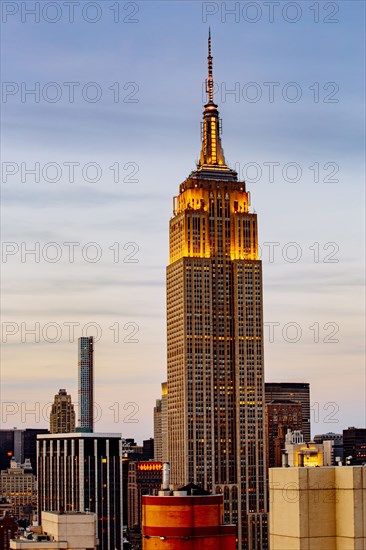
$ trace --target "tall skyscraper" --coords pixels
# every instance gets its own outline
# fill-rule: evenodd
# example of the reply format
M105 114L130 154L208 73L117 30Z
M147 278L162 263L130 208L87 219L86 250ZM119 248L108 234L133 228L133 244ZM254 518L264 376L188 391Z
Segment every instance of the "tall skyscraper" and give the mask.
M97 517L97 527L99 543L98 550L122 550L123 533L122 518L122 440L119 434L76 433L40 435L37 440L38 474L37 482L38 488L38 520L42 525L42 512L47 511L60 512L64 511L93 512Z
M79 411L79 420L78 422L80 431L85 432L93 432L93 415L94 393L94 343L92 335L91 337L80 337L78 340L78 371L79 377L78 381Z
M267 498L265 456L262 285L262 269L258 254L257 215L249 212L250 197L244 181L238 181L237 173L226 165L221 142L221 124L217 107L214 102L211 39L209 35L207 102L204 108L202 128L202 147L198 166L179 187L179 196L174 198L173 217L170 222L170 263L167 269L167 350L168 372L168 443L173 485L177 487L191 482L215 493L220 492L224 495L224 521L238 525L239 549L264 550L267 546Z
M310 383L283 382L265 382L265 403L270 403L275 400L282 401L282 403L284 399L300 403L302 408L302 432L304 436L304 441L307 442L311 440L310 396Z
M69 433L75 431L75 413L73 404L71 400L71 396L67 393L65 389L60 389L58 394L55 395L50 415L50 433Z

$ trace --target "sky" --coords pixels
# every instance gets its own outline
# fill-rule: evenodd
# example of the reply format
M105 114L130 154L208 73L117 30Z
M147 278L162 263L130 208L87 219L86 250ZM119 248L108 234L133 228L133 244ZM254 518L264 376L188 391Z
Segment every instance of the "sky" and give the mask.
M47 427L50 404L59 388L66 388L77 404L77 338L82 335L95 335L95 430L121 433L140 441L153 435L153 408L166 376L165 268L168 262L168 230L173 198L199 158L206 64L208 26L212 31L216 99L223 122L223 146L228 164L237 170L251 194L251 208L258 213L260 252L263 260L266 381L311 382L312 435L365 424L364 297L364 96L365 5L361 1L313 2L85 1L73 2L2 2L2 298L1 427Z

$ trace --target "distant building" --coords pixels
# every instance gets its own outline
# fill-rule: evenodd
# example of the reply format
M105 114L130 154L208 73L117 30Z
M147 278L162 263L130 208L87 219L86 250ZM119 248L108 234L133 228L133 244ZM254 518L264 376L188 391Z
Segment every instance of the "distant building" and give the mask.
M122 550L123 532L121 521L123 515L122 484L122 438L117 434L77 433L43 435L39 436L37 442L38 452L38 516L40 523L44 522L43 515L45 511L75 511L82 512L89 511L97 514L97 528L99 543L99 550Z
M88 337L80 337L78 340L78 386L79 408L78 430L82 432L93 432L94 426L94 340L92 336Z
M135 440L131 438L132 439L125 439L124 450L125 456L128 456L130 462L133 461L142 461L144 456L144 450L143 445L138 445L135 441Z
M6 515L9 515L11 511L11 504L8 498L6 497L0 497L0 518L1 518Z
M275 400L265 405L266 421L267 449L267 467L281 467L282 463L282 452L284 448L286 434L288 430L302 430L302 408L299 402L283 399L279 400Z
M162 462L162 399L158 399L154 408L154 459Z
M144 495L156 495L160 489L162 481L162 462L150 461L148 462L129 462L128 489L128 527L133 528L137 527L141 528L141 497Z
M122 461L122 524L124 529L127 529L128 521L128 484L129 462L129 458L123 454Z
M168 460L168 431L167 404L168 396L167 381L161 384L162 390L162 397L156 401L156 405L154 409L154 459L163 462Z
M13 457L8 469L1 471L0 478L0 497L7 499L11 506L10 513L19 519L23 519L27 514L25 507L35 508L37 504L36 479L33 473L30 461L27 458L24 464L18 464Z
M152 438L143 441L142 445L137 444L133 438L127 438L123 440L124 444L123 447L125 455L128 456L130 461L146 461L154 459L154 439Z
M29 458L33 469L33 473L37 476L37 446L36 442L37 440L37 436L43 434L47 434L50 432L46 429L40 429L28 428L23 431L22 438L23 443L21 456L19 461L16 454L15 457L17 462L24 463L27 458Z
M35 529L19 539L10 541L10 549L15 550L43 550L56 549L79 550L96 550L98 544L96 532L96 516L92 513L68 512L43 512L42 517L42 526Z
M10 540L16 536L18 532L18 524L16 520L13 516L9 514L5 514L4 516L0 518L0 550L8 550L10 547Z
M143 460L146 461L153 460L154 458L154 439L152 438L147 439L149 440L143 440L143 451L142 456L143 454Z
M0 429L0 470L3 470L9 467L11 458L16 455L15 454L14 441L14 437L15 429ZM17 460L21 461L18 454Z
M142 510L142 496L149 495L157 495L162 483L162 470L163 466L161 462L151 461L146 462L130 462L129 466L128 483L128 528L130 535L130 541L136 545L141 544Z
M300 403L302 408L302 430L305 441L311 441L311 429L310 406L310 383L274 382L265 382L265 403L268 404L275 400L281 401L284 399Z
M26 458L30 459L30 460L35 476L37 473L36 444L37 434L48 434L49 430L40 428L34 429L35 428L19 429L15 428L13 429L4 429L0 430L0 471L9 468L11 458L14 457L16 462L23 464Z
M360 428L350 427L347 429L343 430L343 448L344 460L348 460L351 465L366 465L366 428Z
M327 432L329 433L315 435L313 439L314 443L322 443L326 441L333 441L333 445L332 450L333 454L332 459L332 465L336 465L343 461L343 434L338 434L331 432Z
M138 445L133 438L122 439L122 448L123 460L122 464L123 486L123 525L127 527L128 523L129 505L128 487L129 471L129 464L137 462L145 462L153 460L154 454L154 441L152 438L143 441L143 445Z
M366 549L366 532L365 509L366 495L366 468L356 466L354 467L302 468L273 468L269 470L270 508L269 534L271 550L298 549Z
M208 492L191 483L172 493L169 489L170 483L165 464L164 465L164 478L161 491L158 496L142 496L142 520L143 550L164 550L168 548L174 550L204 550L208 548L212 550L235 550L236 546L237 526L223 524L224 508L224 500L223 495L219 494L212 495Z
M328 466L332 466L332 451L333 441L326 441L323 443L305 442L301 431L294 431L288 430L285 439L285 447L282 456L282 466L299 467L305 467Z
M71 399L71 395L67 394L66 389L60 389L58 394L55 395L50 415L50 433L66 433L75 432L75 415L74 406Z

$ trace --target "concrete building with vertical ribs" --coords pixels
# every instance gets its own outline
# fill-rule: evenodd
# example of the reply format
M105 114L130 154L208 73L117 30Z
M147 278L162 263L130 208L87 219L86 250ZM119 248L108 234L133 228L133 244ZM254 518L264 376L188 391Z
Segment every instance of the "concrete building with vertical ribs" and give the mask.
M41 524L43 512L85 512L89 511L95 513L97 517L97 530L99 542L98 550L122 550L123 539L122 518L123 507L122 496L122 440L119 434L78 433L41 435L37 439L38 476L37 480L38 490L38 519Z
M192 482L213 493L222 493L224 500L224 521L238 526L238 548L248 550L263 550L267 548L267 496L264 415L264 379L262 265L258 255L257 215L250 211L250 196L244 181L239 181L237 173L226 164L221 141L221 123L217 106L214 102L211 45L209 36L207 99L203 114L201 155L197 167L179 187L179 195L173 200L173 216L170 221L170 260L167 272L168 457L172 469L172 483L175 488Z

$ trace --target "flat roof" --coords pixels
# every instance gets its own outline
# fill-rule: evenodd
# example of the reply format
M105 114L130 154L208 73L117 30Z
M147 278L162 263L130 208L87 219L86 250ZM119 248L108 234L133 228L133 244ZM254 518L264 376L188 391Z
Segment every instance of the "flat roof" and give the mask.
M265 386L288 387L299 387L310 386L310 383L308 382L265 382Z
M84 438L99 439L97 438L110 439L115 438L122 439L122 434L118 433L105 433L83 432L70 432L72 433L44 434L38 434L37 437L38 440L43 439L67 439Z
M78 515L76 516L83 515L89 515L87 516L93 515L94 517L95 513L94 512L80 511L72 510L74 511L66 511L62 512L58 511L48 511L42 510L41 514L52 514L57 515L68 516L72 515L73 516Z

